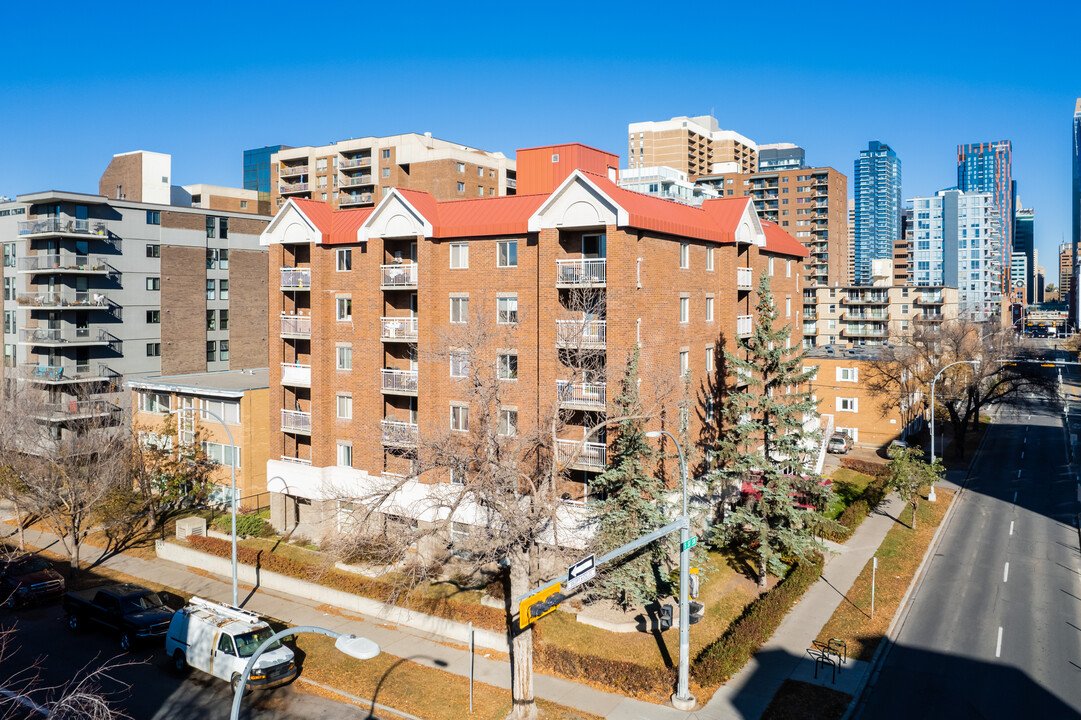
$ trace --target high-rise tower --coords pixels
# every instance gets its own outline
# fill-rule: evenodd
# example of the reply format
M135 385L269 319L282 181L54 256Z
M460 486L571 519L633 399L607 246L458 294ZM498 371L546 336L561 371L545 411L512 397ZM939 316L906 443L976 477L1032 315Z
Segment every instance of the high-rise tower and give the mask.
M958 145L957 165L958 188L964 192L991 193L998 213L1000 238L1000 261L1003 268L1009 268L1013 249L1015 197L1016 189L1012 176L1012 145L1010 141L1000 141ZM1002 293L1009 293L1009 273L1002 273Z
M887 145L878 141L869 141L867 150L861 150L859 158L854 162L855 236L853 245L854 273L853 282L858 285L870 285L872 260L893 258L894 243L900 239L901 188L901 162L894 151Z

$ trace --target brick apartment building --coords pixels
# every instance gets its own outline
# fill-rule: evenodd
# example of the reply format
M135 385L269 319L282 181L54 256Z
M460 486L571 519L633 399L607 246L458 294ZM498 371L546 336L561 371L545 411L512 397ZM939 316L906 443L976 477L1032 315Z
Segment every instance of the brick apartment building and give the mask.
M751 333L759 274L770 272L781 321L792 325L792 345L801 343L802 287L798 268L807 251L778 226L761 222L747 198L717 199L695 208L619 189L613 156L577 144L518 151L524 195L441 202L424 192L394 189L373 209L335 211L325 202L289 200L262 235L275 269L270 293L271 333L270 373L272 437L267 472L275 525L300 526L303 533L318 537L336 517L338 499L333 488L352 487L357 494L385 474L410 477L410 451L427 428L458 427L463 417L457 364L440 353L444 339L457 324L483 318L513 336L499 351L499 374L509 382L506 424L525 431L557 404L575 411L556 455L579 442L585 427L601 423L612 400L606 384L616 382L635 343L641 345L642 394L647 396L686 373L692 378L692 398L701 400L719 336L733 348L736 338ZM589 480L606 468L607 446L602 442L587 445L571 468L563 496L572 505L589 501ZM597 353L605 367L593 376L573 376L565 361L568 351ZM578 310L571 300L579 292L600 294L602 309ZM683 416L693 439L711 408ZM438 478L421 477L407 483L407 492L418 492Z
M882 345L894 342L920 328L938 328L944 322L958 318L958 292L956 288L937 286L918 287L893 285L873 286L810 287L803 290L803 340L805 349L833 344Z
M438 200L514 195L516 188L515 161L498 152L489 152L434 138L429 134L411 133L380 138L370 137L342 141L325 146L284 148L271 155L271 204L276 211L289 198L304 198L325 201L335 208L357 208L374 206L394 188L424 190Z

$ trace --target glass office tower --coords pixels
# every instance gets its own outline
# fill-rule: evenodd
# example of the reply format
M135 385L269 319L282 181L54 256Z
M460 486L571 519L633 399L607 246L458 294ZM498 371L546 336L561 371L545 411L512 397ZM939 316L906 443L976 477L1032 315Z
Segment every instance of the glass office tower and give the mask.
M861 150L859 157L854 164L854 227L855 235L852 247L854 270L853 282L857 285L869 285L872 281L872 259L893 259L894 243L901 238L901 162L892 149L887 145L878 141L869 141L867 150Z

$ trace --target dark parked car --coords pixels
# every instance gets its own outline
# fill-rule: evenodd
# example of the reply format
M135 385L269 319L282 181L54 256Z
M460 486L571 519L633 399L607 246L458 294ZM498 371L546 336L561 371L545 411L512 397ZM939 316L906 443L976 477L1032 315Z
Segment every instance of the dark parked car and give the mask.
M63 577L55 571L49 562L40 556L31 553L17 555L0 561L0 598L8 607L13 609L22 606L36 604L59 598L65 593L65 583Z
M63 606L71 629L78 630L91 621L111 630L118 635L121 648L126 652L139 643L163 639L168 629L173 612L154 591L134 584L122 583L80 591L69 592L65 597Z

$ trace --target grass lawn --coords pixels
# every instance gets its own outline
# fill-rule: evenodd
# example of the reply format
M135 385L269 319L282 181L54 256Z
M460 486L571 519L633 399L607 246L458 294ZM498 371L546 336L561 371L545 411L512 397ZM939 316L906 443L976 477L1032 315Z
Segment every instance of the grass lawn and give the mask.
M835 519L840 516L842 512L858 498L873 478L867 475L848 468L837 468L831 476L833 490L836 496L825 512L825 516L830 519Z
M884 637L905 593L910 585L937 528L954 498L954 492L938 488L936 504L922 499L919 505L915 531L908 527L911 517L910 505L901 510L900 519L888 533L876 554L880 561L876 579L874 620L870 619L870 608L872 565L869 561L840 605L818 636L819 641L826 642L831 638L839 638L847 643L849 657L870 662L878 645Z

